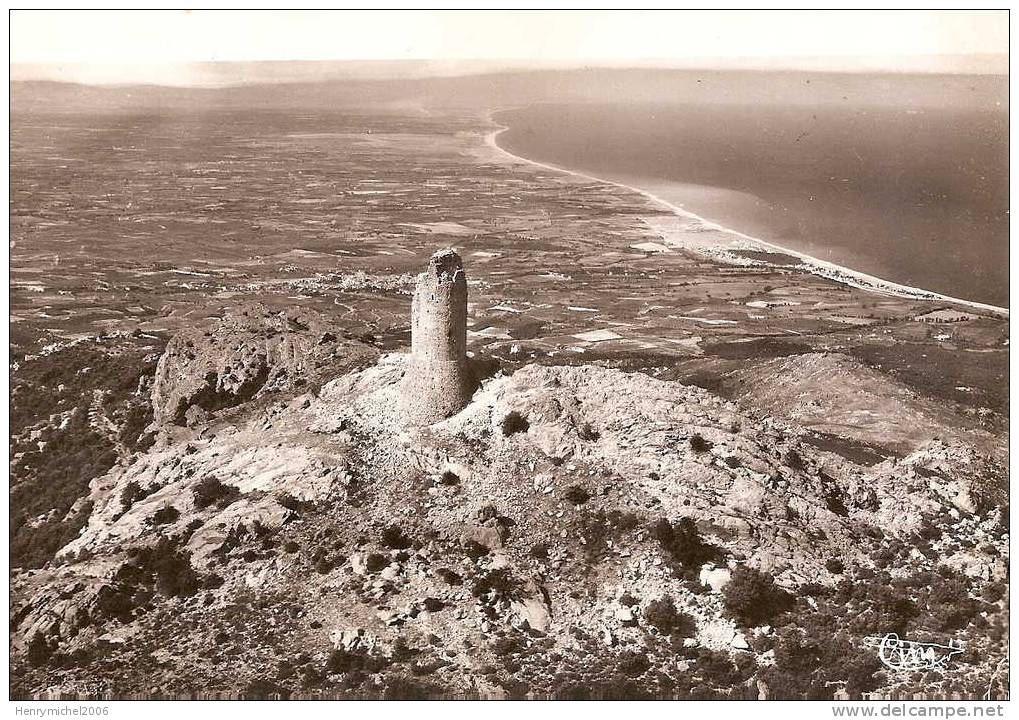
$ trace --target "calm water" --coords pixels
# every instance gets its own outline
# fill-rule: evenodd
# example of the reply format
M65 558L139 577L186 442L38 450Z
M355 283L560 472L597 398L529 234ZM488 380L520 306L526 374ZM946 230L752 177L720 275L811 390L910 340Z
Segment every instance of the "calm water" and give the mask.
M1001 306L1008 306L1008 114L997 110L855 108L795 106L618 106L576 104L534 106L498 114L495 119L510 128L499 137L499 144L514 154L641 187L704 217L746 233L897 282Z

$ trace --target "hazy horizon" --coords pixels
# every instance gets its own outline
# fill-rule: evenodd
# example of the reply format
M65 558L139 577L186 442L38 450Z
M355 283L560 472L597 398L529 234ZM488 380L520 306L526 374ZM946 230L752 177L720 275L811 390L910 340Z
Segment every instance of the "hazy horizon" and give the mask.
M583 61L552 63L485 59L463 60L398 59L392 60L297 60L221 61L136 65L128 69L117 63L10 63L10 82L60 82L107 87L143 85L189 88L223 88L249 85L364 80L397 80L422 78L446 78L493 74L551 71L608 70L689 70L842 74L935 75L978 75L1005 76L1009 74L1007 54L974 53L962 55L902 56L844 56L835 61L829 57L787 57L695 58L684 60Z
M1007 74L1008 32L1007 11L492 11L12 11L10 64L12 80L51 80L102 85L149 84L190 87L306 81L316 79L440 77L523 70L568 70L586 67L966 74Z

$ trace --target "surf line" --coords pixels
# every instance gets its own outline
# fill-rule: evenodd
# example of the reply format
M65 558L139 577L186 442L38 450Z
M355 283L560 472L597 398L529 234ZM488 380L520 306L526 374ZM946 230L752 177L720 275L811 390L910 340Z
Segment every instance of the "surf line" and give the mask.
M759 248L778 252L798 258L808 272L851 287L912 299L944 302L979 310L1008 319L1010 309L946 295L929 290L900 284L813 257L804 253L752 236L722 225L677 206L644 189L516 155L498 145L498 136L510 128L493 120L493 114L510 108L502 108L489 114L488 121L497 127L485 136L486 145L510 159L544 169L566 174L586 180L618 187L644 196L660 207L677 216L700 223L703 227L737 237Z

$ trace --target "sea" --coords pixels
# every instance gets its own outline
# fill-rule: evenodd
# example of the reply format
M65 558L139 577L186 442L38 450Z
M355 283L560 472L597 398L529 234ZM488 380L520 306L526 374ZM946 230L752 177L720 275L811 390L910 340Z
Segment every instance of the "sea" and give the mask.
M706 105L570 103L540 103L497 113L493 119L508 128L498 136L498 145L515 155L643 189L704 218L752 236L891 281L1007 308L1009 283L1008 111L1000 108L881 106L715 103Z

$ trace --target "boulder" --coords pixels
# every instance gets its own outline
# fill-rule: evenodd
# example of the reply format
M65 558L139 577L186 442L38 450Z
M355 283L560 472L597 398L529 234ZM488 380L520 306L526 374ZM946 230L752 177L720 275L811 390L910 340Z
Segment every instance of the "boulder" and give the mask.
M701 568L699 576L700 583L704 586L709 586L713 592L720 592L731 579L731 573L729 569L725 568L717 568L711 565L706 565Z
M614 613L615 619L625 626L631 626L636 625L636 618L632 609L624 606L617 609Z
M505 540L508 536L508 529L504 526L496 521L487 521L485 523L468 527L464 536L465 540L475 542L487 548L492 551L497 550L502 548Z
M336 649L341 649L347 651L352 651L359 650L370 653L374 650L377 644L377 637L361 628L351 629L340 629L338 628L330 633L330 640Z
M745 636L741 633L737 632L732 639L730 643L731 647L738 650L749 650L750 646Z
M552 620L547 593L544 588L532 581L528 583L525 589L526 595L523 599L512 601L509 609L518 616L531 629L544 633L548 631Z

